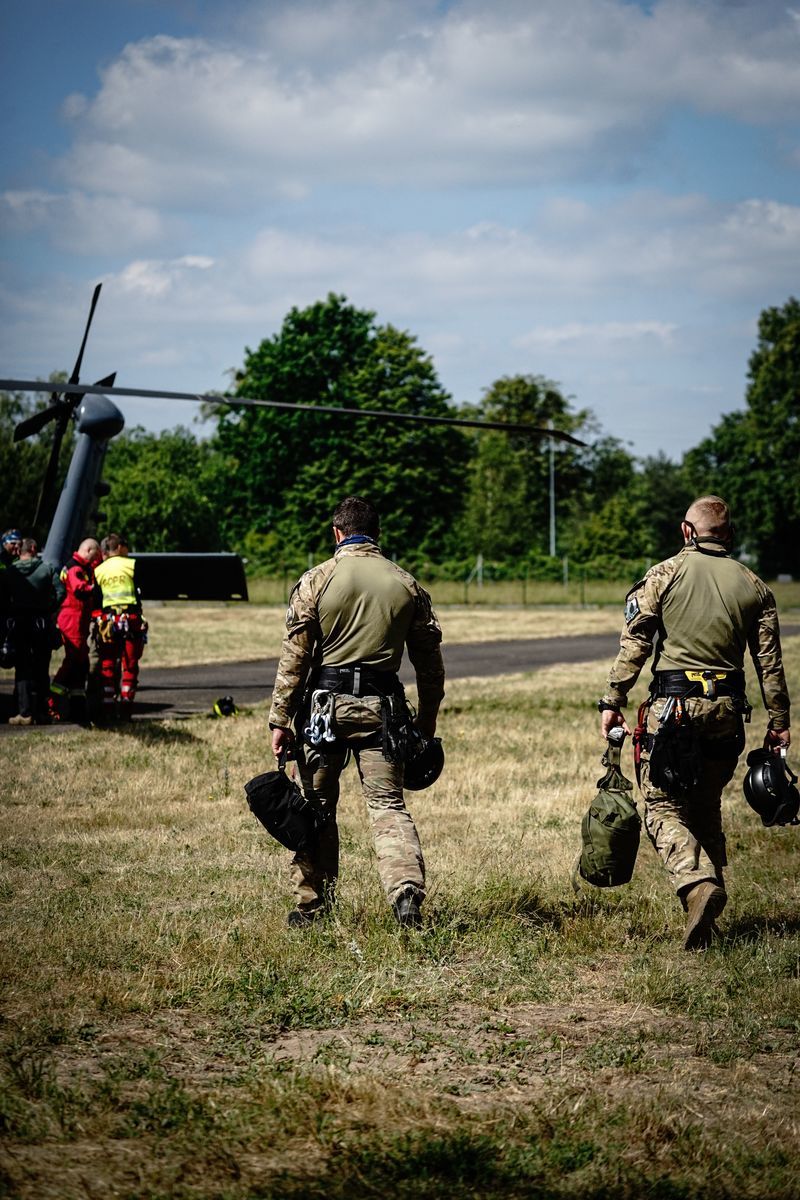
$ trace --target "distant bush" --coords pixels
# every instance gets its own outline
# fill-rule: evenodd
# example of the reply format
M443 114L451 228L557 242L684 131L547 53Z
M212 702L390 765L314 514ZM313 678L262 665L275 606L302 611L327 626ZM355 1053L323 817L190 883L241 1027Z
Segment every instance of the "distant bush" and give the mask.
M241 549L248 561L248 575L252 578L287 576L295 579L314 562L321 561L322 557L278 543L271 535L248 534ZM564 579L565 567L563 558L533 553L521 559L485 559L482 568L483 582L521 582L561 583ZM629 581L633 583L640 579L651 564L649 560L621 558L612 554L594 557L586 561L568 560L566 567L568 580ZM477 560L473 557L450 558L435 564L423 555L398 558L399 565L419 579L429 582L464 582L475 575ZM392 557L391 547L386 547L386 552Z
M534 553L521 559L485 559L482 567L483 581L488 582L502 582L521 581L558 583L564 581L565 563L563 558ZM641 577L651 564L649 560L620 558L616 555L594 556L589 561L567 560L566 568L568 579L624 580L629 579L633 583ZM421 558L405 558L400 565L422 579L433 581L463 582L476 572L476 558L449 559L437 564Z

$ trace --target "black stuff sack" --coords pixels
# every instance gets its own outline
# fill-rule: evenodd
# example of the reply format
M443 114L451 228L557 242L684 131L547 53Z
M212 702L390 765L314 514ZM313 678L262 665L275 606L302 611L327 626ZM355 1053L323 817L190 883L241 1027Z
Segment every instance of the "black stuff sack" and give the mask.
M285 763L281 763L279 769L257 775L245 785L245 791L250 809L269 834L288 849L297 853L307 852L313 844L325 820L318 808L305 798L297 783L285 773Z
M606 774L597 782L598 792L582 821L582 848L574 868L572 880L575 891L579 892L581 879L595 887L615 887L629 882L632 876L640 842L641 820L635 803L629 795L634 785L621 773L620 756L625 734L620 726L610 732L607 749L601 761L607 768Z

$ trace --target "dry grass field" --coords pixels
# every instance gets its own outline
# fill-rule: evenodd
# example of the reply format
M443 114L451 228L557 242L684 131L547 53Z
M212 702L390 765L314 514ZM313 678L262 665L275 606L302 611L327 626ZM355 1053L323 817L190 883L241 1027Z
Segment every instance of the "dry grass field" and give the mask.
M250 581L251 604L188 604L179 602L145 606L151 632L143 666L172 666L278 657L284 629L285 602L274 603L282 593L283 582L275 580ZM486 584L479 605L459 605L459 585L432 584L432 596L448 643L560 636L618 631L622 622L622 600L625 584L594 584L599 600L593 605L572 604L545 602L551 594L558 596L560 585L531 584L531 593L538 600L537 606L514 603L512 584ZM800 621L800 583L773 585L782 614L787 621Z
M469 604L473 606L495 606L606 604L618 605L620 595L624 594L630 584L604 580L586 580L574 571L569 583L514 580L497 581L487 580L480 586L474 580L468 584L462 580L438 580L430 582L420 575L420 581L432 595L437 605ZM247 580L250 600L257 604L284 605L295 578L289 572L279 577L264 577Z
M175 603L148 607L149 639L142 666L174 666L198 663L239 661L278 657L285 628L285 606L182 604ZM617 631L621 625L620 607L605 609L560 608L556 609L487 607L479 609L448 605L437 610L446 641L451 643L523 638L534 638Z
M682 915L646 842L630 886L577 899L567 877L579 843L579 823L601 773L595 700L608 664L583 664L501 679L454 681L440 722L449 761L440 782L410 800L426 852L430 886L423 932L399 933L380 891L353 767L343 777L341 897L333 918L310 931L288 931L287 853L267 836L245 808L242 783L267 765L264 712L224 721L138 722L117 731L32 731L2 740L2 1066L0 1192L36 1200L97 1197L251 1200L354 1197L655 1197L661 1200L795 1197L800 1169L798 1090L800 1014L800 829L765 829L741 799L741 770L725 796L730 896L720 943L702 955L681 952ZM791 686L800 684L800 638L786 642ZM748 731L751 745L764 734L761 720Z

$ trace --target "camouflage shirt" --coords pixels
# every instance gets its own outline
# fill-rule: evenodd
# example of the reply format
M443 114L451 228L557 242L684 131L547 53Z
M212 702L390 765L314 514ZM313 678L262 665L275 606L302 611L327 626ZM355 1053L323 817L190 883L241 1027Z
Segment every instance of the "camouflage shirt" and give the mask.
M413 577L382 555L378 546L371 542L341 544L333 557L305 572L292 591L286 616L286 630L277 671L269 720L271 726L288 728L298 710L312 668L361 662L382 670L398 671L406 648L416 672L420 718L435 717L444 692L444 670L441 653L441 630L428 594Z
M749 568L731 558L721 549L699 549L691 544L674 557L653 566L626 596L625 623L620 640L620 650L610 672L604 702L622 706L655 646L653 670L688 670L743 671L746 650L753 660L772 729L788 729L790 705L782 662L779 626L775 600L769 588Z

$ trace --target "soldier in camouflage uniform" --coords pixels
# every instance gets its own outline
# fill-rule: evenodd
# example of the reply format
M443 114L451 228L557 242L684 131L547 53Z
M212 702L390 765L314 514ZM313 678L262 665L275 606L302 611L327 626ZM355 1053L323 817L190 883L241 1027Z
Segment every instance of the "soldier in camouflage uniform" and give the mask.
M291 749L296 750L304 792L331 814L310 854L296 854L291 869L297 906L289 915L290 926L304 926L324 915L333 901L338 869L339 840L335 817L340 775L349 749L356 759L373 835L381 881L399 925L417 928L425 889L424 862L416 828L403 800L403 763L385 758L383 733L388 704L402 703L402 690L397 677L405 646L416 672L419 708L416 725L425 738L433 737L444 684L440 628L429 597L412 576L383 556L378 545L379 521L373 505L357 497L348 497L338 505L332 517L336 549L334 557L305 572L291 593L269 719L275 757ZM309 717L310 694L315 698L310 718L328 719L334 742L321 745L322 756L299 735Z
M782 663L778 619L774 597L768 587L745 566L729 557L733 531L727 504L717 496L705 496L692 503L681 526L685 545L678 555L654 566L628 593L619 652L610 673L605 694L599 704L602 735L618 724L631 732L620 711L657 641L650 696L640 715L638 780L645 800L645 826L687 914L684 948L705 949L716 931L715 920L727 902L722 870L727 864L721 818L721 793L733 774L744 743L743 716L750 713L744 693L744 653L749 649L769 718L765 744L778 752L789 745L789 700ZM657 786L651 776L651 754L666 708L668 719L688 728L695 774L689 788Z

